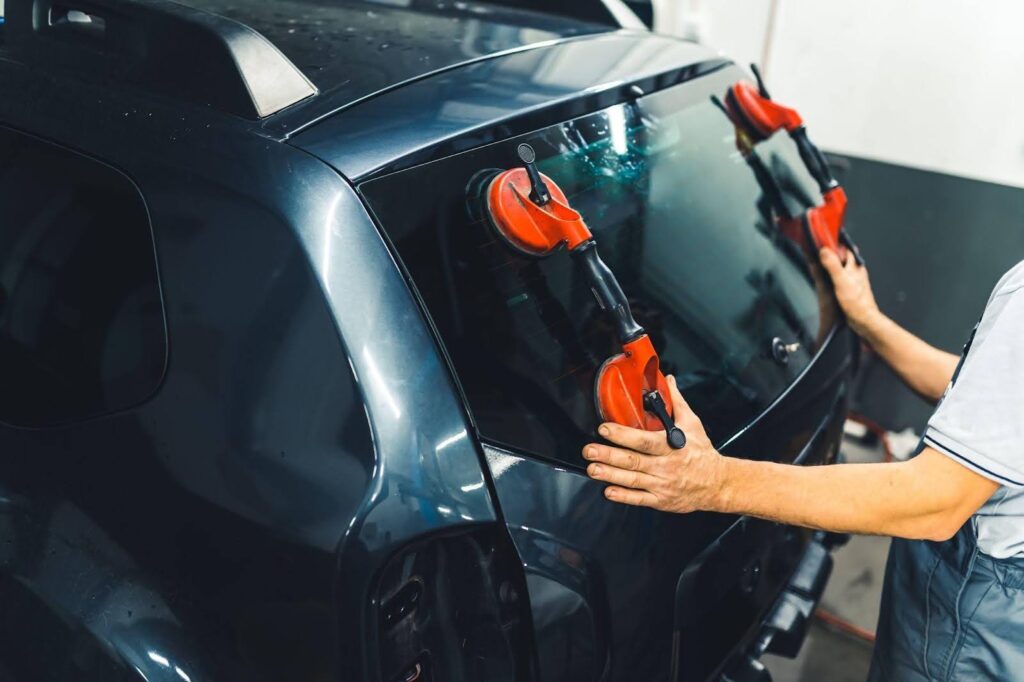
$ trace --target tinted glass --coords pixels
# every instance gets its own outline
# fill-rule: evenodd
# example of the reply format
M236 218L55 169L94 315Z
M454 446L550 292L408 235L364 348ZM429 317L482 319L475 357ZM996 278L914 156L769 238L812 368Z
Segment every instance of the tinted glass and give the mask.
M0 377L0 420L21 425L43 425L70 421L124 408L145 398L161 380L166 356L164 322L148 215L139 192L128 178L110 167L60 147L0 127Z
M834 304L797 245L780 235L764 192L735 145L733 128L709 96L722 93L740 75L730 70L518 138L371 181L361 187L423 299L454 366L482 437L510 447L568 461L579 461L579 448L599 423L594 403L594 376L604 360L619 352L613 328L602 314L573 260L564 251L539 260L517 253L500 240L482 210L479 196L496 170L516 165L515 146L525 139L537 149L540 169L557 182L593 231L602 254L632 302L635 318L648 330L667 373L675 374L687 397L718 442L737 431L767 407L803 370L832 327ZM759 145L758 154L775 176L791 213L819 199L791 141L784 134ZM777 338L792 349L786 365L773 359L770 347Z

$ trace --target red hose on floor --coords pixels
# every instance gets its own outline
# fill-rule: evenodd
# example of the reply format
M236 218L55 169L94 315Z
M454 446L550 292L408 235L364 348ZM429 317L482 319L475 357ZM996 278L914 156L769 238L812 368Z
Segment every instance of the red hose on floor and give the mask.
M827 626L861 640L870 644L874 644L876 638L875 633L854 624L823 608L819 607L814 614L817 619ZM847 419L863 426L878 438L883 451L883 461L888 463L893 461L893 455L887 432L881 425L860 414L850 413Z
M875 633L860 627L820 607L815 612L815 616L819 621L832 628L866 642L873 645L875 641Z
M887 431L882 426L870 419L862 415L855 413L849 413L847 417L848 420L862 425L870 432L876 436L879 440L883 450L883 461L888 463L893 461L893 455Z

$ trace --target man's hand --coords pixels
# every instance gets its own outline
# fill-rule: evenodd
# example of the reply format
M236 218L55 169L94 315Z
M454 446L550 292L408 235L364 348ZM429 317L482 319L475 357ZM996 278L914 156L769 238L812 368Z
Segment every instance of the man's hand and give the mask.
M837 253L831 249L825 248L819 252L820 262L831 278L838 303L845 314L850 327L861 337L868 335L870 329L882 316L874 296L866 267L857 263L855 258L848 255L844 264Z
M587 473L596 480L610 484L605 490L606 497L615 502L680 513L702 510L754 516L783 523L833 531L883 535L940 541L950 538L995 492L998 485L929 447L910 461L894 463L799 466L726 457L714 450L700 422L680 394L673 378L668 376L676 423L688 437L686 447L676 451L667 446L664 431L650 432L608 423L600 426L601 435L622 447L588 443L583 456L590 461Z
M933 403L940 399L951 379L959 357L936 348L915 336L881 313L875 300L866 268L856 263L854 258L848 257L844 265L836 253L829 249L822 249L819 254L820 262L832 280L836 298L845 315L849 325L900 377L910 388Z
M601 424L599 434L622 448L593 443L584 447L583 456L590 462L586 471L593 479L611 484L605 490L606 497L612 501L679 513L719 509L723 478L723 457L713 448L700 420L684 400L677 387L674 377L668 376L668 380L675 424L686 434L687 442L684 448L675 451L667 445L665 431L645 431L610 423Z

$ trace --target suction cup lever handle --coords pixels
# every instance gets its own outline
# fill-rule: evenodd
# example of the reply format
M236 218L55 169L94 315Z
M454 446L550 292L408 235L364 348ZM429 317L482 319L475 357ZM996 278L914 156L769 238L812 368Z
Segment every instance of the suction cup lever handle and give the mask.
M536 153L530 144L523 143L517 146L517 152L525 167L531 184L531 191L529 197L535 204L542 206L550 202L552 196L535 165Z
M758 67L755 63L751 63L750 66L751 70L755 77L757 82L759 93L765 99L771 100L771 97L766 87L761 73Z
M655 415L662 423L665 429L667 441L670 447L674 449L680 449L684 447L686 443L686 438L684 432L675 425L667 411L666 405L658 390L653 390L644 395L643 401L645 409Z

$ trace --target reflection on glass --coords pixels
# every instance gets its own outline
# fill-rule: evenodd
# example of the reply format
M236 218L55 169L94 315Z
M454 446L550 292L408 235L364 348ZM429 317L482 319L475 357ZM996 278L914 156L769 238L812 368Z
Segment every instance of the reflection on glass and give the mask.
M668 373L674 373L715 440L725 439L765 409L803 370L831 324L832 297L816 290L816 280L806 258L778 233L770 203L735 145L731 124L707 98L713 91L724 90L736 74L727 72L527 135L367 183L361 188L413 278L451 359L480 432L485 438L515 449L578 464L580 449L598 423L593 397L594 374L603 361L619 351L614 332L570 258L562 252L537 260L514 252L495 236L478 199L495 171L514 165L516 143L527 140L536 148L541 171L556 181L593 231L604 257L630 298L637 321L647 329ZM789 138L778 136L759 145L759 152L795 215L818 197ZM794 349L786 365L773 360L770 345L776 337Z

